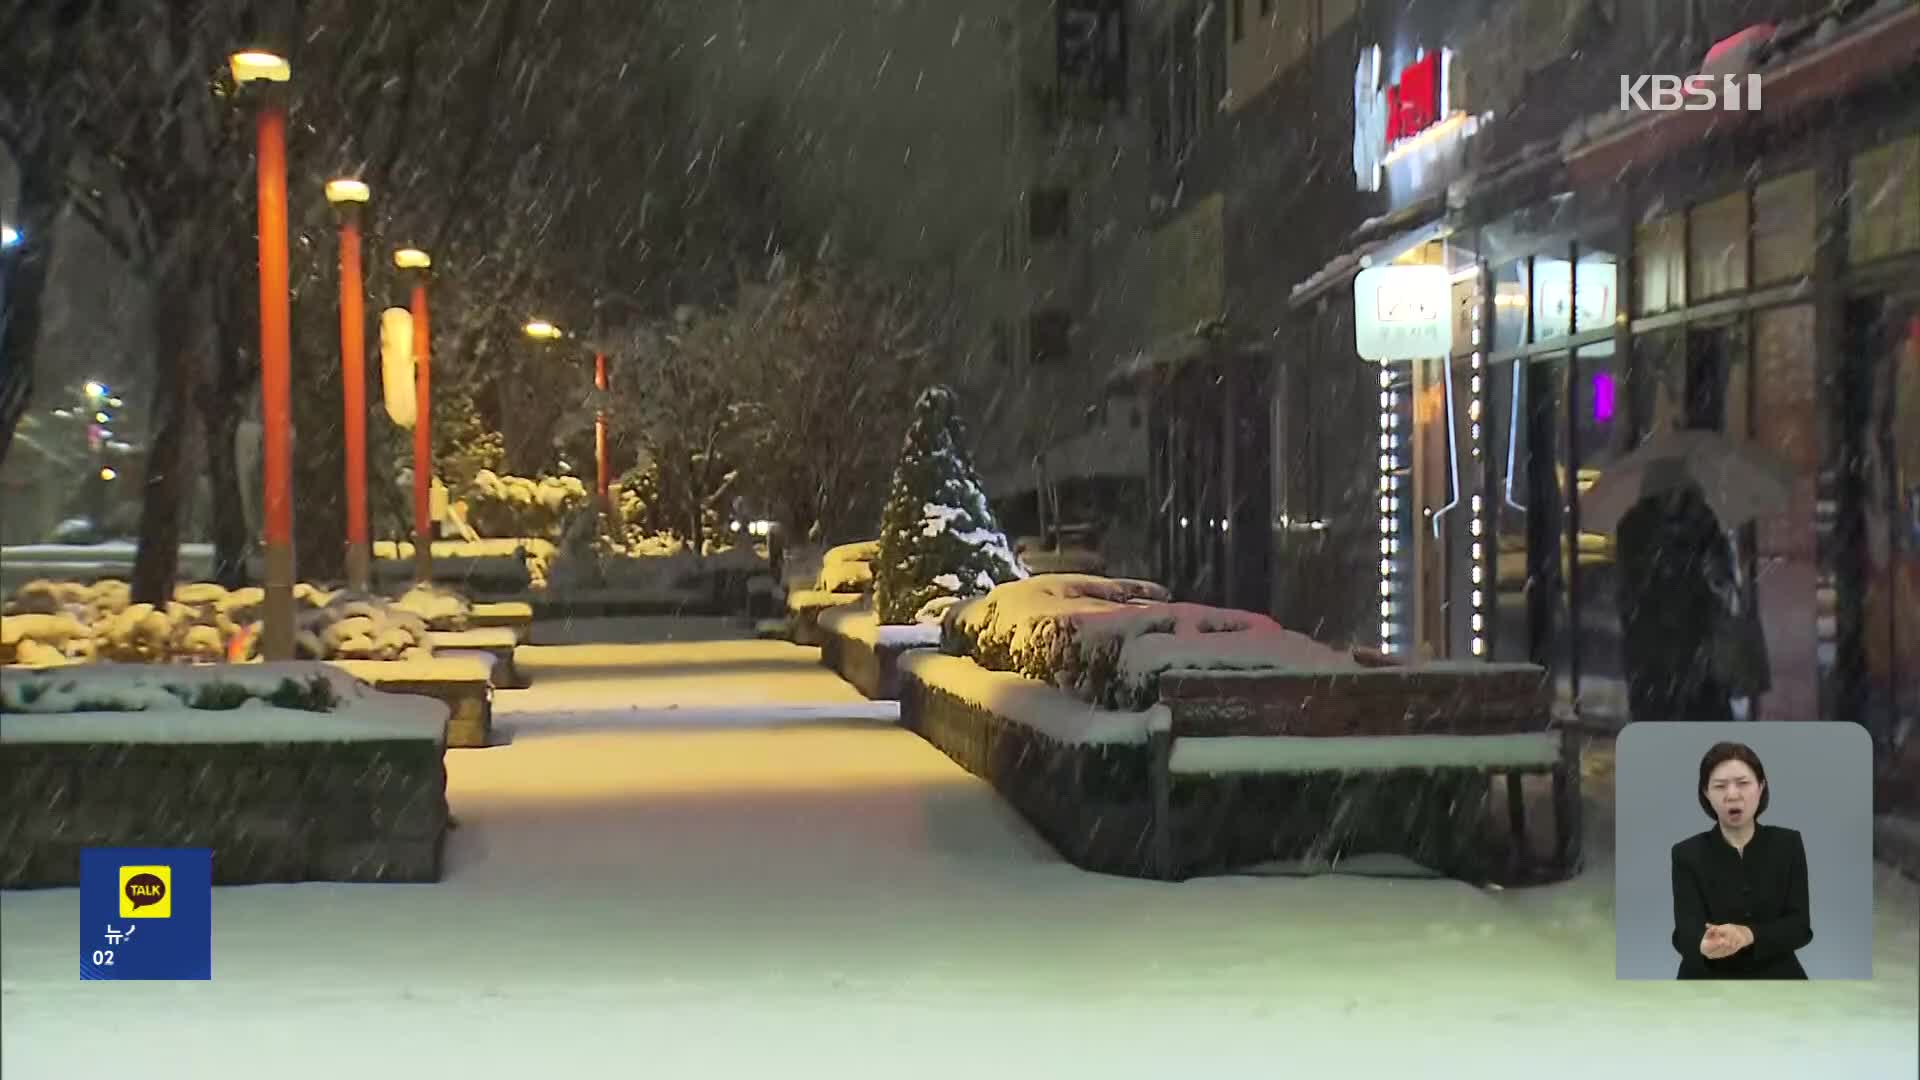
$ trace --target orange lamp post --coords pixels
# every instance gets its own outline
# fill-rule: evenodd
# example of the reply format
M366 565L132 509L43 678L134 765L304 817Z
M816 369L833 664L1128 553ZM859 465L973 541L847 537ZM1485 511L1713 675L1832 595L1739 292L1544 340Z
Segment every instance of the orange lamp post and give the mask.
M609 388L607 357L605 351L597 348L594 352L596 390L600 391L601 402L596 410L595 429L597 495L600 511L608 522L614 521L614 509L610 496L610 466L608 448L608 419L604 401L605 393ZM529 338L546 342L556 341L566 337L565 332L543 318L526 323L522 330Z
M261 345L260 350L263 435L265 578L263 654L267 660L290 660L294 653L291 440L290 317L286 175L286 105L284 88L291 75L286 59L265 51L242 51L229 58L235 83L252 90L256 105L256 153Z
M347 540L346 561L349 587L359 593L371 590L370 537L368 520L364 292L362 269L361 213L371 193L365 183L352 179L336 179L325 184L327 201L336 209L340 227L339 297L346 470Z

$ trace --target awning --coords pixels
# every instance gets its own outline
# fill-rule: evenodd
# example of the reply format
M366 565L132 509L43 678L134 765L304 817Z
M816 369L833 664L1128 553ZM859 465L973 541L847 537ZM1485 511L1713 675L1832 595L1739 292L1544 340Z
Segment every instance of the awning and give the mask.
M1321 270L1293 287L1289 295L1289 306L1298 309L1343 284L1367 267L1391 262L1412 249L1450 234L1453 226L1446 213L1446 195L1442 194L1395 214L1370 220L1357 229L1349 240L1357 245L1327 263ZM1395 231L1394 222L1413 221L1418 223Z
M1849 92L1869 82L1893 74L1920 61L1920 7L1909 6L1890 14L1867 13L1850 23L1839 39L1787 55L1778 65L1761 71L1763 108L1758 111L1701 110L1652 113L1569 150L1564 156L1573 179L1581 184L1610 183L1626 171L1658 161L1700 141L1776 123L1789 114Z

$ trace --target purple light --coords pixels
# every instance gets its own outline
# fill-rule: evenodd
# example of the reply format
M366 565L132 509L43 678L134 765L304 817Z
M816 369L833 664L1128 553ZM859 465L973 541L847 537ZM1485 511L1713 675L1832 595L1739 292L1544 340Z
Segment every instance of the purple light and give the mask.
M1613 420L1616 410L1616 380L1610 372L1602 371L1594 373L1592 383L1592 411L1593 419L1596 424L1608 424Z

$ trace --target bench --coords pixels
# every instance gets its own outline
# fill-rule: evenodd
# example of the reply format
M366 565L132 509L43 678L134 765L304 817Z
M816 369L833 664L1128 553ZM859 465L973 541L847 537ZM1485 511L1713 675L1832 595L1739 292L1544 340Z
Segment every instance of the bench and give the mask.
M1507 822L1504 878L1547 881L1577 873L1581 857L1580 739L1575 731L1551 723L1551 687L1539 668L1525 664L1443 663L1413 668L1370 668L1316 672L1169 672L1160 683L1160 702L1166 709L1149 734L1149 770L1155 810L1154 861L1164 876L1181 877L1192 861L1173 801L1178 786L1208 780L1232 804L1236 786L1314 780L1341 806L1349 796L1390 783L1429 799L1434 835L1413 837L1411 842L1455 877L1490 875L1496 869L1485 865L1476 815L1491 782L1505 780ZM1552 780L1553 852L1544 861L1528 850L1524 778L1542 774Z

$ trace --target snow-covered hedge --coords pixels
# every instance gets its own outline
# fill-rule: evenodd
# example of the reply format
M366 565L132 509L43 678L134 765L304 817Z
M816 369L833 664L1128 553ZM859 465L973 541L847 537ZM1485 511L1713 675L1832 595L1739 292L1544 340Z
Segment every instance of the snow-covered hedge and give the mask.
M1265 615L1171 602L1167 590L1149 582L1058 573L1002 584L987 594L953 605L943 623L941 649L949 655L966 656L989 670L1012 672L1059 687L1083 701L1103 708L1144 709L1157 703L1160 675L1175 669L1250 670L1356 668L1352 655L1284 628Z
M825 551L815 590L829 593L864 593L870 589L874 579L873 564L879 555L879 541L870 540L836 546Z
M0 620L0 660L38 668L94 659L128 663L210 662L257 657L265 590L256 587L230 591L210 582L177 586L174 600L165 606L132 603L125 582L102 582L88 587L66 582L36 581L21 588ZM430 655L429 629L464 630L470 608L464 598L443 590L417 587L399 600L323 590L302 582L296 586L296 655L304 659L396 659Z
M238 669L231 678L188 680L154 675L142 669L115 669L110 666L89 669L85 678L65 674L55 677L25 677L14 675L0 681L0 713L51 714L99 712L163 712L183 710L231 711L257 702L277 708L313 712L330 712L342 700L332 681L320 672L302 678L279 673L266 678L246 677L246 669Z
M532 478L498 474L482 468L468 488L459 495L467 504L468 523L484 537L532 537L558 541L570 517L589 506L590 498L584 483L575 476L543 476Z
M466 541L435 541L432 546L435 578L484 582L509 582L524 579L521 583L540 590L547 587L551 566L558 549L552 541L537 536ZM383 578L394 576L410 578L415 550L413 542L375 541L373 554L378 563L377 576Z

